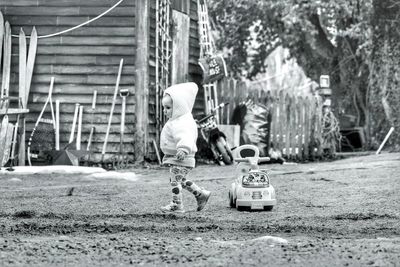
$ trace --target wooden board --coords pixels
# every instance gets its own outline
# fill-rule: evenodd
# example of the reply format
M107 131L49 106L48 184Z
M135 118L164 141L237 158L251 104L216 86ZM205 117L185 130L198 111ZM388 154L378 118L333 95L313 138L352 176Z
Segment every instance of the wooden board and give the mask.
M89 56L85 55L40 55L36 60L38 64L54 64L58 65L59 64L63 65L63 64L67 65L71 64L72 65L94 65L98 66L113 65L118 65L121 57L116 55L112 56L108 55L93 55ZM128 65L134 65L134 54L129 57L125 57L124 61Z
M26 39L25 34L21 27L20 36L20 40L19 71L19 94L22 99L23 103L23 107L27 107L29 96L31 84L37 49L37 32L34 26L32 29L29 47L28 56L26 49ZM21 116L21 132L19 138L19 148L18 165L23 166L25 165L25 160L26 156L25 152L26 142L26 120L25 116Z
M0 109L0 115L3 115L8 114L6 115L21 114L28 113L29 111L29 109L10 108L7 111L7 113L5 109Z
M25 108L26 102L27 104L26 85L26 62L27 58L26 43L26 37L24 32L22 28L20 29L19 38L19 96Z
M189 55L189 33L190 19L187 15L177 11L173 10L172 12L173 22L176 27L175 29L172 47L172 61L171 59L172 68L171 70L172 74L171 83L175 84L189 81L188 80L188 71L189 63L188 65Z
M50 45L61 44L65 46L68 45L90 45L94 46L103 45L115 45L130 46L135 45L137 40L129 36L117 36L113 38L109 38L105 36L92 36L90 39L86 36L55 36L51 38L45 38L41 40L41 44L46 45Z
M135 54L135 48L132 46L117 46L113 47L96 45L97 46L88 45L84 46L84 45L77 46L73 45L60 45L56 46L52 45L43 45L38 48L38 54L43 55L49 54L66 55L125 55L131 55Z
M98 85L102 84L111 85L113 80L115 79L115 75L108 74L102 75L98 74L94 75L82 75L84 74L79 75L75 74L67 75L63 75L41 74L37 74L32 77L32 83L46 83L53 75L57 80L57 84L89 84ZM135 84L135 76L125 75L121 79L121 86L127 86ZM16 80L18 77L13 78Z
M82 6L91 6L96 5L105 7L105 8L113 6L118 1L114 0L83 0L85 1L79 0L62 0L64 1L40 0L33 1L31 0L2 0L2 4L4 2L5 5L28 6L32 7L39 6L44 6L49 5L50 2L52 7L53 6L63 7ZM135 1L124 1L118 6L130 6L128 7L134 6Z
M6 140L7 136L9 120L7 115L5 115L2 120L0 127L0 164L2 163L3 157L4 156Z
M26 89L25 97L25 101L24 105L27 106L27 102L29 97L30 90L32 78L36 55L37 49L37 33L35 27L34 27L31 34L30 42L29 46L28 57L26 65L26 78L25 91Z
M103 36L107 37L114 36L127 37L131 36L135 37L135 28L132 23L132 25L126 25L126 27L104 27L106 26L98 27L94 26L77 28L75 30L63 33L62 37L71 36L95 36L99 37ZM40 26L40 35L43 36L56 33L62 31L67 30L71 28L71 26ZM27 31L28 27L24 27L25 31Z
M90 75L95 74L93 75L100 74L114 74L118 71L118 67L114 66L91 66L75 64L72 65L68 64L59 64L55 65L51 64L41 64L39 65L35 65L35 74L75 74ZM135 73L133 72L137 69L132 65L126 67L126 71L130 73ZM12 72L17 73L18 71L18 67L15 63L12 67Z
M86 15L87 16L96 16L102 13L108 9L108 7L94 7L96 6L88 7L82 7L78 6L72 7L69 6L60 8L61 7L49 6L34 7L24 6L14 6L10 5L12 6L7 7L7 13L14 16L14 15L23 16L27 14L31 16L82 16ZM116 17L119 15L126 16L132 13L131 8L121 7L117 7L106 15Z
M8 97L9 95L10 74L11 68L11 55L12 51L11 36L11 29L10 25L7 20L6 24L5 22L4 47L3 67L2 78L1 92L0 96L3 97Z
M12 145L12 141L13 137L14 126L12 123L8 123L7 127L7 131L4 144L4 150L2 154L2 158L0 164L2 165L0 166L5 166L7 162L8 162L10 158L10 154Z
M4 35L4 20L1 10L0 12L0 66L1 66L2 54L3 41ZM1 70L1 69L0 67L0 72Z

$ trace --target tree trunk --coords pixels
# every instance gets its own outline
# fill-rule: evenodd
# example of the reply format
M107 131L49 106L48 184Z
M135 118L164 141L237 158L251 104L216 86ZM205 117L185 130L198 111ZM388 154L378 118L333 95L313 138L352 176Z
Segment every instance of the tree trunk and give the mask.
M400 31L397 30L400 25L400 3L396 0L373 0L374 15L372 23L373 29L373 38L372 42L373 46L371 60L371 73L369 101L370 121L370 129L372 145L376 146L380 144L391 127L396 127L386 146L393 150L400 151L400 112L398 111L400 102L400 89L399 85L400 81Z

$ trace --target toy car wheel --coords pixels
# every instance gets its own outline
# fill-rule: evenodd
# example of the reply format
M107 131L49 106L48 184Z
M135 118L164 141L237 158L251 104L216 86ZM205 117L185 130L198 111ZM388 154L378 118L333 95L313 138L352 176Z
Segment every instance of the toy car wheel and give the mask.
M224 143L225 143L223 137L219 137L219 138L216 142L216 146L218 150L222 157L222 161L227 165L228 165L232 164L233 160L233 159L230 154L229 156L228 149L230 149L226 147Z
M267 211L272 211L273 207L274 206L264 206L264 210Z
M237 210L239 211L243 211L248 210L248 208L244 206L237 206Z
M235 208L236 206L235 199L234 201L233 196L231 192L229 192L229 205L231 208Z

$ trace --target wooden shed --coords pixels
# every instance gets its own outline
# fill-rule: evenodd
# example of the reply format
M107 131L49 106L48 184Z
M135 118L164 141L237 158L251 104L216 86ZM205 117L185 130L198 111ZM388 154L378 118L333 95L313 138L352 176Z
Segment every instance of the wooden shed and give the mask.
M159 131L163 122L159 106L161 93L165 86L181 82L194 81L200 85L201 71L198 62L200 50L199 45L197 16L197 0L62 0L58 1L44 0L2 0L0 7L4 20L10 23L13 35L10 88L10 94L18 94L18 33L22 27L28 37L34 25L38 34L37 52L28 104L29 113L26 118L27 140L47 96L51 77L55 78L53 96L53 101L60 100L60 146L64 147L69 141L76 103L83 106L82 149L84 149L92 126L96 129L92 145L95 162L100 160L120 63L124 59L119 87L130 90L127 99L125 135L123 141L125 151L131 160L140 161L144 159L156 160L154 144L158 144ZM118 154L120 142L121 98L118 95L112 122L105 158L110 159ZM95 110L91 110L94 90L97 95ZM196 110L201 113L203 100L196 101ZM69 30L96 17L100 16L84 26ZM111 8L111 11L99 16ZM203 95L199 91L198 98Z

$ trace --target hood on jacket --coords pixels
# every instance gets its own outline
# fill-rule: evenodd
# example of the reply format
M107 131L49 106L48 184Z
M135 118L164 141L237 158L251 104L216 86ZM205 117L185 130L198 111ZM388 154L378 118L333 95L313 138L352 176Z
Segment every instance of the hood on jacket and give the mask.
M191 113L194 105L196 96L198 91L198 87L196 83L189 82L187 83L182 83L173 85L169 87L164 91L164 95L167 94L172 98L172 119L174 119L188 113Z

